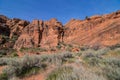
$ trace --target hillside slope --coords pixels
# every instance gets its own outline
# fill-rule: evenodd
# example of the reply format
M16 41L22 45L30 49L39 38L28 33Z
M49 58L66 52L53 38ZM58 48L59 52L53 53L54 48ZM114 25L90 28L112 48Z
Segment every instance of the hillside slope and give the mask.
M96 45L103 46L107 46L114 45L120 43L120 11L118 11L110 14L99 16L100 15L90 17L85 20L77 20L73 19L68 22L65 26L67 28L66 33L65 40L66 38L65 42L67 43L74 44L85 45L89 45L93 46Z

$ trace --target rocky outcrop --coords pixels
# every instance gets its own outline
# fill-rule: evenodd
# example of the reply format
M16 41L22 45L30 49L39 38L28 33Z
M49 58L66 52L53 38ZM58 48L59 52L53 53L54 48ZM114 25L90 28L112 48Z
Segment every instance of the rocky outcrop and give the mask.
M102 15L98 15L90 17L89 16L89 21L88 19L82 20L77 20L73 19L65 25L65 26L67 30L66 29L65 40L66 38L65 43L72 44L83 45L94 46L98 45L96 46L109 46L117 44L120 44L120 11L115 12L110 14L104 15L100 16Z
M0 50L4 48L13 48L14 44L19 36L21 35L21 33L25 27L26 26L30 23L29 22L24 20L18 19L16 18L10 19L3 15L0 15Z
M7 20L9 20L6 16L2 15L0 15L0 35L5 35L9 36L10 32L10 28L6 25Z
M102 15L98 15L90 17L88 17L84 20L80 20L72 19L63 27L62 23L58 21L54 18L48 21L37 20L33 20L31 23L28 21L23 20L16 18L10 19L5 16L1 15L0 16L0 45L1 43L3 47L6 44L6 45L12 41L12 45L14 45L14 49L19 49L23 47L28 47L26 48L35 47L47 47L51 48L56 46L59 45L60 42L64 42L65 44L69 44L81 46L88 46L92 47L97 46L109 46L117 44L120 44L120 11L118 11L110 14ZM14 39L15 36L17 36L18 37ZM9 42L7 43L5 42Z
M10 29L10 36L8 37L12 38L14 36L20 36L21 34L21 33L25 27L26 26L30 23L27 21L15 18L12 19L8 20L6 23L7 27L8 25Z
M27 48L32 47L48 47L57 46L57 45L61 40L59 39L62 39L63 42L63 33L64 35L63 25L55 19L51 19L50 21L34 20L27 26L25 27L22 33L16 42L14 46L15 49L20 49L22 47L29 47Z

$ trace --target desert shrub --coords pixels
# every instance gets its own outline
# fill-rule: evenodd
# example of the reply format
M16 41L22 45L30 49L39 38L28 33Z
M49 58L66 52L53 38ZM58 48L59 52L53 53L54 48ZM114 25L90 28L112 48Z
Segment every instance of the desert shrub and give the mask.
M107 54L111 56L112 57L116 57L116 58L120 56L120 48L117 48L113 50L110 50Z
M84 60L89 58L94 57L96 56L95 51L91 49L89 49L85 51L82 51L82 55L81 56Z
M99 56L103 56L107 54L108 51L109 53L110 49L108 48L102 48L100 49L96 51L95 50L95 54Z
M7 54L8 56L6 57L18 57L17 50L13 49L9 49L9 52Z
M105 52L101 53L102 52L95 54L90 53L85 55L83 59L85 62L86 64L87 62L87 65L91 66L88 68L91 68L92 66L93 70L97 68L96 73L101 75L105 75L103 76L107 78L107 80L120 80L120 59L119 58L111 57L107 58L107 57L102 58L101 56L105 55L103 53ZM108 51L104 51L107 52L108 55L110 53ZM102 69L102 73L101 71Z
M41 59L43 62L47 62L48 64L61 65L65 62L66 62L68 58L73 58L73 57L72 53L68 52L64 52L62 53L54 54L50 55L52 54L48 55L49 54L45 55L41 55Z
M8 62L11 61L11 58L0 58L0 65L7 65Z
M3 57L7 55L12 56L17 56L17 51L15 49L9 48L4 48L0 50L0 54L2 58Z
M108 79L109 80L120 80L120 59L112 58L106 58L105 61L106 66L104 67L103 68L104 73L103 71L104 74L104 76L105 74Z
M18 57L18 56L17 52L14 52L9 56L14 57Z
M8 58L10 59L4 58L0 60L2 60L1 64L6 64L8 67L3 70L3 73L8 74L6 75L10 78L16 76L20 77L24 77L24 76L37 73L39 70L40 69L44 69L46 67L45 64L42 64L39 59L40 58L38 58L35 56L25 56L22 58Z
M120 44L116 44L116 45L109 46L110 49L113 50L117 48L120 48Z
M105 69L105 75L107 76L108 80L120 80L120 68L115 68L109 67Z
M85 51L89 49L89 46L85 45L83 46L81 46L80 49L81 51Z
M72 77L68 74L72 73L72 67L61 67L57 69L54 70L56 71L54 71L50 74L46 80L64 80L66 76L67 77L69 77L67 78ZM70 80L70 79L69 78L69 80Z
M103 77L99 76L99 77L92 72L91 72L85 68L81 65L80 64L78 68L76 65L78 64L70 64L72 65L67 65L60 67L59 67L51 72L46 79L47 80L105 80Z
M101 63L103 63L102 57L98 55L97 55L94 53L86 53L88 54L84 54L83 59L87 65L92 66L100 66Z
M80 51L76 53L75 56L76 56L80 57L82 54L82 52Z
M8 77L6 73L2 73L1 75L0 73L0 80L8 80Z
M97 51L92 49L89 49L85 51L82 51L82 53L81 57L85 60L87 60L88 59L90 61L89 59L91 59L91 60L95 58L97 59L101 59L102 57L103 56L110 53L107 53L111 50L108 48L103 48L98 50Z
M0 49L0 55L1 57L7 54L7 53L6 49L2 49L1 51Z
M99 50L101 45L98 43L94 45L91 47L91 48L95 50Z
M45 70L47 66L52 64L56 65L60 65L64 63L65 60L66 62L67 58L71 58L72 56L72 54L68 52L69 53L65 52L65 53L57 54L53 54L49 55L51 54L47 55L49 54L39 55L35 55L31 56L25 55L24 57L20 58L15 57L9 58L0 58L0 65L7 65L7 68L4 69L3 72L4 73L6 74L8 78L13 78L14 76L21 77L32 75L38 73L38 71L43 70Z
M34 47L30 48L24 48L24 47L19 50L22 52L39 52L48 51L44 48L32 48Z

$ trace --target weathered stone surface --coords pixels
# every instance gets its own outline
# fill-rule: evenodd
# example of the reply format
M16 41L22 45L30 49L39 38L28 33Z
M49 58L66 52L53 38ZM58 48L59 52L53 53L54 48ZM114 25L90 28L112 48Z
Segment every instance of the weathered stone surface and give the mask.
M8 19L6 16L2 15L0 15L0 23L6 23L6 22Z
M25 27L26 26L30 23L29 22L24 20L18 19L16 18L10 19L3 15L0 15L0 50L4 48L12 48L13 47L15 42L17 39L21 34L21 33Z
M0 43L3 43L2 46L9 44L11 44L11 39L12 41L12 45L14 45L14 46L15 49L19 49L23 47L28 47L26 48L33 47L46 47L51 48L56 46L59 45L60 42L64 42L65 44L69 44L81 46L92 46L90 47L99 46L109 46L117 44L120 44L120 11L118 11L110 14L102 15L98 15L90 17L88 18L90 19L80 20L72 19L63 27L62 23L58 21L54 18L48 21L37 20L33 20L31 23L27 21L15 18L11 19L7 18L6 16L0 15L0 36L4 36L0 37ZM10 41L7 41L6 35L8 37ZM19 39L14 38L16 35L18 38ZM16 43L14 44L13 43L13 42ZM2 38L4 37L5 36L5 38Z
M12 38L14 36L20 36L22 32L25 27L26 26L30 23L29 22L24 20L16 19L18 18L14 18L9 20L6 22L7 27L8 25L10 29L10 36L8 37Z
M66 33L65 36L65 43L72 44L82 45L95 46L95 45L102 46L108 46L118 44L120 44L120 11L115 12L110 14L100 16L100 15L90 17L89 20L81 20L81 21L73 19L65 25L66 29L67 29L65 33Z
M41 47L39 46L44 47L48 47L57 46L57 45L63 37L62 33L63 34L64 33L63 26L62 24L55 19L50 19L52 20L48 21L45 22L41 20L33 20L29 25L25 27L23 31L21 36L19 37L14 46L15 49L18 49L22 47ZM26 36L23 36L23 35L27 35L27 37L30 36L28 37L30 38L26 38ZM27 42L29 42L29 46L27 46ZM18 44L22 44L19 46L18 48Z

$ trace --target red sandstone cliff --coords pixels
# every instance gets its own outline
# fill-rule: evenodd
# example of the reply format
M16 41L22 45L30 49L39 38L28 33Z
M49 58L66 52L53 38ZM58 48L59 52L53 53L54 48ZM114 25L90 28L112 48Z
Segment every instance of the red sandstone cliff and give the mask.
M18 49L22 47L29 47L27 48L32 47L50 47L57 46L57 45L62 37L61 35L63 31L63 25L55 19L51 19L50 21L34 20L27 26L24 28L22 33L16 42L14 46L15 49Z
M118 11L110 14L99 16L100 15L90 17L89 19L83 20L77 20L73 19L68 22L65 26L67 30L66 31L65 40L66 38L65 43L67 43L81 45L85 45L96 46L94 45L103 46L108 46L118 44L120 43L120 11Z
M15 18L14 19L10 19L5 16L1 15L0 14L0 44L3 46L0 46L1 47L2 47L6 44L11 43L7 41L5 42L3 37L1 37L2 35L7 36L10 38L8 39L13 39L14 36L17 36L17 40L14 41L14 44L12 44L15 49L19 49L23 47L53 47L57 46L60 42L64 42L66 44L72 44L81 46L85 45L92 46L109 46L117 44L120 44L120 11L118 11L113 13L105 15L98 15L90 17L84 20L79 20L73 19L71 20L63 27L62 23L53 18L54 19L52 19L48 21L37 20L33 20L31 23L27 21Z

